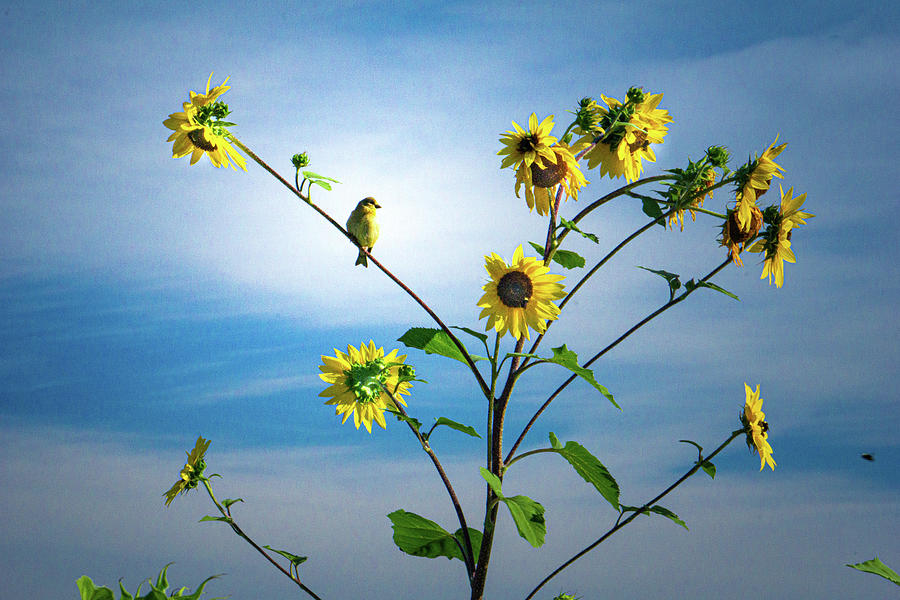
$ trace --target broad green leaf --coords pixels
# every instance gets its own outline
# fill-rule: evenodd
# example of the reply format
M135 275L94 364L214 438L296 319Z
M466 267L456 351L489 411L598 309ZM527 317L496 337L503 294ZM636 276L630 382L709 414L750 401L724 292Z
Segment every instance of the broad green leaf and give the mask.
M81 595L81 600L114 600L114 595L111 589L104 587L97 588L92 581L87 575L84 575L75 581Z
M704 287L715 290L736 300L740 301L739 297L733 293L730 292L721 287L710 282L704 282L702 281L696 282L692 279L685 283L685 288L690 291L700 287Z
M242 498L238 498L236 499L225 499L221 502L225 508L227 508L234 504L238 502L244 502Z
M302 171L303 176L311 181L322 180L328 181L336 183L342 183L336 179L325 176L309 171Z
M580 234L585 238L590 240L596 244L599 243L598 236L592 233L587 233L578 228L573 221L569 221L561 217L560 218L560 225L565 228Z
M215 517L207 515L199 520L199 522L210 521L219 521L229 523L232 521L227 517Z
M565 458L582 478L593 485L597 490L612 506L615 510L619 511L619 495L620 491L617 483L602 463L584 447L573 441L568 441L564 447L559 447L559 440L551 433L550 441L555 451Z
M482 532L470 527L468 529L474 557L473 562L477 561L479 555L483 537ZM464 549L466 547L462 527L454 533L454 537L459 540L460 544Z
M387 515L391 521L394 532L393 540L400 550L410 555L431 558L444 556L449 559L456 558L465 562L464 558L457 541L465 547L461 530L455 534L451 534L434 522L416 514L400 509ZM477 539L480 549L480 534ZM470 528L470 537L474 530ZM473 545L477 542L472 538Z
M439 417L436 421L435 425L433 429L441 425L444 425L453 429L474 437L480 438L480 436L474 428L451 420L444 417Z
M469 334L486 343L489 337L484 333L478 332L466 327L455 326L451 326L452 328L460 330L465 332Z
M716 473L716 468L714 464L708 461L704 461L700 466L703 471L707 474L714 480Z
M543 359L559 365L568 369L589 383L598 390L617 408L621 409L614 399L613 395L603 386L596 381L591 370L579 366L577 354L564 345L559 347L551 349L554 357Z
M663 214L658 203L651 198L643 197L642 200L642 211L648 216L654 219L659 219ZM663 219L658 222L665 228L665 223Z
M319 186L329 191L333 190L332 189L332 186L328 183L324 181L318 180L311 180L311 183Z
M500 499L507 505L520 535L534 547L539 547L543 545L546 532L546 528L544 516L544 507L537 502L523 495Z
M855 564L847 564L846 566L865 572L878 575L900 586L900 576L894 571L886 565L877 557L870 560Z
M429 354L438 354L468 364L462 353L450 337L443 330L430 328L411 328L397 340L407 346L422 350ZM483 357L471 354L473 361L487 360Z
M585 266L585 258L574 252L567 250L557 250L552 257L552 261L567 269L580 268Z
M481 475L486 481L493 491L498 497L503 498L502 491L501 482L499 478L487 469L481 466L480 471Z
M272 551L284 557L290 561L294 566L301 564L306 561L309 557L295 555L283 550L279 550L275 549L268 545L264 545L263 547Z
M687 530L688 528L684 522L673 512L659 505L655 505L648 508L644 512L648 517L651 512L668 518L679 525L683 527ZM622 512L639 512L640 507L622 505L621 508Z

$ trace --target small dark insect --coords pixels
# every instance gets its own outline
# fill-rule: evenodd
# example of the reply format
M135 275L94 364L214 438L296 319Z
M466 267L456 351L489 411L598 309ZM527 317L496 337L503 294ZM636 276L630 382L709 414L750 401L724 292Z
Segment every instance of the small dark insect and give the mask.
M873 455L869 453L865 453L861 454L861 456L862 460L863 459L871 462L875 460Z

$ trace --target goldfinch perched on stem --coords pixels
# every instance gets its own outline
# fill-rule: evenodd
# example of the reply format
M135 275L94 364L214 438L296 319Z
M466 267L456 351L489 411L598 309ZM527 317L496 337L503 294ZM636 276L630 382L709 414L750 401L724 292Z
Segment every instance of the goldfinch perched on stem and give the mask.
M375 219L376 209L381 207L371 196L360 201L349 217L346 226L347 230L356 240L360 247L359 254L355 264L367 267L367 260L363 247L370 251L379 236L379 226Z

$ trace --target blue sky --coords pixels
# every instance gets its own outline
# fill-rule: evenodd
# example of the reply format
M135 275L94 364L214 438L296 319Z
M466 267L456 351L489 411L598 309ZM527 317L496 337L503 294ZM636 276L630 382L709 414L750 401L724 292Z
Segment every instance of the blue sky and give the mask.
M778 469L757 473L757 458L736 442L720 459L716 481L698 475L664 502L692 528L688 532L662 519L641 519L549 584L542 598L569 589L586 599L690 597L883 598L891 584L842 566L874 557L900 568L900 455L897 395L897 194L893 176L900 153L893 97L898 96L899 9L845 2L747 3L537 3L279 4L213 3L137 6L102 3L6 3L0 8L2 193L0 197L0 362L0 573L10 596L74 597L80 574L112 587L122 577L130 591L169 561L172 582L193 587L209 574L225 572L208 597L287 597L296 591L223 527L196 521L211 509L200 493L161 503L198 433L212 440L209 458L222 497L244 497L237 519L258 541L309 555L304 580L325 598L388 597L466 598L461 564L408 557L394 547L386 514L402 507L451 527L454 519L438 479L408 433L394 423L368 436L342 425L318 396L320 355L373 339L390 350L408 326L429 326L428 316L375 270L352 268L355 250L257 167L240 174L172 158L162 121L214 71L214 84L230 74L228 101L241 139L286 175L294 152L309 150L313 169L344 182L315 199L341 222L360 198L373 194L383 206L377 255L426 299L447 322L480 329L475 305L484 283L483 255L494 250L508 259L517 244L542 237L543 221L512 194L512 172L498 170L498 135L532 113L557 115L558 126L582 95L621 97L631 84L659 93L675 121L648 174L698 158L709 144L728 145L737 159L765 149L777 135L789 144L779 163L815 218L793 236L797 265L786 265L785 287L766 286L754 256L715 279L742 299L700 292L617 347L594 371L624 408L618 412L584 385L558 399L524 445L537 449L550 431L588 446L618 479L627 504L639 504L669 484L694 458L683 437L712 448L736 427L745 381L761 386ZM702 218L679 231L657 229L618 256L555 324L544 348L565 343L587 357L666 300L663 283L636 264L699 277L723 259L712 220ZM538 456L504 484L547 507L548 544L535 551L502 518L488 585L490 598L521 598L546 573L610 527L616 515L562 462ZM409 410L425 422L442 415L483 429L484 415L466 370L412 350L409 359L430 384L415 386ZM434 439L472 521L479 521L481 447L447 431ZM602 244L572 246L593 260L644 221L638 206L623 201L589 223ZM549 370L522 385L507 421L516 432L565 375ZM582 203L619 185L590 172ZM722 209L724 189L707 206Z

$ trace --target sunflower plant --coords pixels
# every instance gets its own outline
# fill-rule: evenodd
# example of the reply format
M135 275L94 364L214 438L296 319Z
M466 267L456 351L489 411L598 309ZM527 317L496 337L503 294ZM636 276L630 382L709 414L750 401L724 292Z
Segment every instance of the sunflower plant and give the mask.
M342 421L372 434L394 421L409 430L433 465L456 518L451 525L399 508L388 515L397 548L412 556L430 558L445 557L459 562L472 600L483 599L498 521L509 518L529 546L542 547L547 533L546 509L538 500L520 493L515 473L535 454L555 453L599 494L598 503L610 506L610 529L570 558L507 597L536 598L546 584L641 515L657 515L687 529L684 520L660 502L698 471L715 478L714 458L741 435L760 459L760 469L776 467L760 390L745 383L739 426L709 452L695 441L680 439L698 451L681 476L652 497L627 505L615 476L587 446L575 440L562 441L551 432L546 443L525 440L548 407L576 381L586 383L618 411L628 405L596 379L593 367L633 333L700 290L709 290L737 300L737 296L713 281L725 268L744 266L740 256L745 249L762 255L762 277L784 285L784 262L795 263L791 234L814 215L801 210L807 195L781 190L774 206L759 207L760 199L786 170L774 161L787 147L777 141L742 164L729 167L731 152L720 145L707 148L698 159L646 177L643 171L656 161L655 147L663 143L674 120L663 104L663 94L632 87L620 98L601 96L602 104L589 97L579 100L569 123L556 135L555 115L540 116L535 112L500 135L500 169L512 169L509 209L520 205L523 190L526 208L535 215L541 241L524 241L513 249L486 250L484 265L487 275L468 325L448 326L437 313L312 198L312 184L329 191L337 180L302 169L311 161L306 153L293 155L294 182L280 175L230 132L233 124L222 120L230 111L217 98L230 88L224 84L210 89L211 76L204 94L189 93L189 100L166 120L175 159L190 154L192 165L205 153L214 166L246 167L242 151L348 239L348 257L358 250L422 309L434 325L413 327L397 339L408 348L460 362L469 370L474 391L469 399L484 408L483 429L440 414L429 428L415 414L415 395L428 393L405 353L358 339L322 358L319 376L326 386L320 395ZM687 279L658 265L640 267L664 279L669 298L608 343L584 342L587 359L565 344L547 350L540 347L550 327L559 319L590 319L567 306L622 249L659 225L668 232L685 230L687 212L692 219L709 218L722 237L708 241L724 248L722 261ZM239 527L230 509L238 500L217 501L205 472L208 441L200 437L173 487L164 494L167 503L202 484L220 514L202 520L224 522L310 597L321 597L302 582L300 567L307 557L257 544ZM484 465L467 476L484 483L484 502L475 516L462 504L430 438L440 426L457 431L484 448ZM558 378L558 385L522 426L505 420L520 382L539 372L544 379ZM612 244L591 231L601 211L613 206L641 210L645 222ZM591 172L600 192L585 200L589 183L584 173ZM572 248L571 240L587 240L586 257ZM710 207L714 192L724 206L716 211Z

